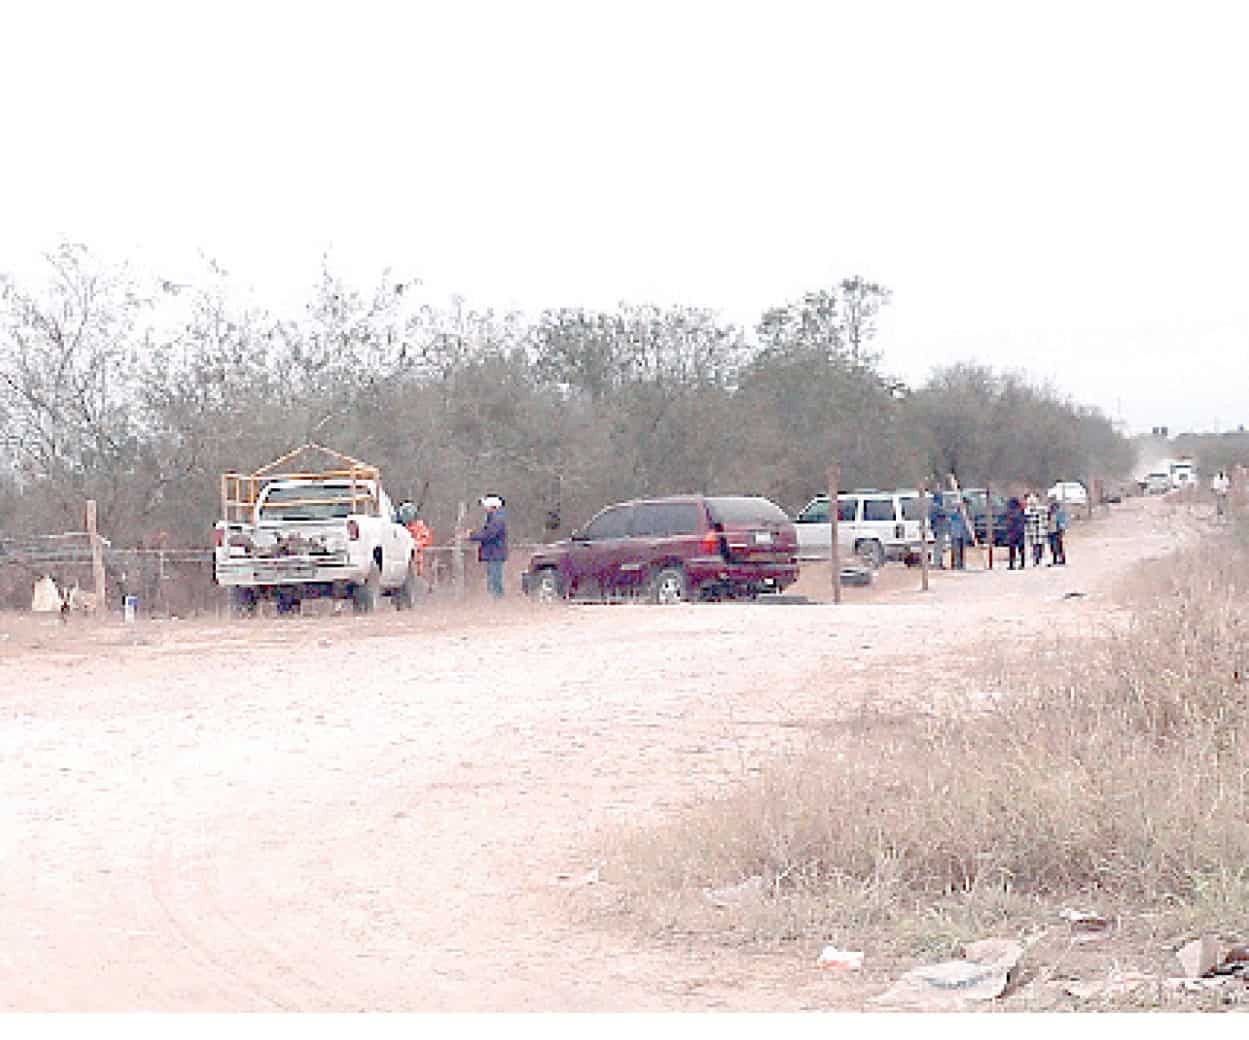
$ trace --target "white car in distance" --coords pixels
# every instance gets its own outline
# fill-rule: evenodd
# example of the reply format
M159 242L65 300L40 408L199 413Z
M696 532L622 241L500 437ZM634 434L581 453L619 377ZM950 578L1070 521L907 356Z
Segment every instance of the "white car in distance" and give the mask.
M1048 491L1048 498L1066 504L1084 506L1088 504L1088 494L1083 484L1072 481L1060 482L1054 484Z

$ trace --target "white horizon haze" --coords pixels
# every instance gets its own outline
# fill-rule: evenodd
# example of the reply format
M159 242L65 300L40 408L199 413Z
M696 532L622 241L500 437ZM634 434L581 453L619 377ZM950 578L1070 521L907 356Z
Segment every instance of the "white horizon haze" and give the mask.
M202 253L219 261L271 307L312 285L325 253L335 269L367 286L386 268L423 281L428 292L533 314L548 307L656 302L704 306L749 329L764 310L859 273L894 291L875 342L886 371L916 385L935 367L968 360L1025 373L1139 431L1219 431L1249 423L1249 147L1243 127L1249 76L1241 54L1246 17L1234 3L889 4L809 3L243 4L51 3L10 7L0 66L9 119L0 180L0 270L25 275L63 237L152 273L191 271Z

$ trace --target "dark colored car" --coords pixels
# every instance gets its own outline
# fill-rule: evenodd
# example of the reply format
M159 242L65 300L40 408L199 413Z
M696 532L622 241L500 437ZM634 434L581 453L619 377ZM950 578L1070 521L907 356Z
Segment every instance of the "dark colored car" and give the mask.
M621 503L604 508L580 531L535 553L521 582L525 592L543 600L579 597L609 599L644 596L659 604L720 597L754 597L763 592L780 591L798 579L797 540L794 525L781 508L765 498L688 495Z
M988 529L988 510L986 506L986 491L982 488L963 489L963 498L973 523L977 544L987 543ZM999 547L1007 545L1006 523L1007 501L1003 495L992 494L993 544Z

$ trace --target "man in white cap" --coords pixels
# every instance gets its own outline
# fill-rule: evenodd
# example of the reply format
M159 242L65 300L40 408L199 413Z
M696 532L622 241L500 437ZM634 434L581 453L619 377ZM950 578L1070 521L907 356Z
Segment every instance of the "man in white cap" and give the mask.
M478 502L486 511L485 521L479 530L466 532L464 536L479 543L478 559L486 565L488 590L496 599L504 596L503 571L508 552L505 503L501 496L491 494L482 497Z

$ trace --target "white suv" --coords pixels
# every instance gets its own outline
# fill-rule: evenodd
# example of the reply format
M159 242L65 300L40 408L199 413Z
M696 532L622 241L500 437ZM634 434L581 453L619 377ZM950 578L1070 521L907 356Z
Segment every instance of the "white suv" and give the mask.
M888 560L908 560L918 557L921 550L921 522L923 502L918 491L906 489L893 491L863 490L838 493L838 542L840 555L858 554L878 567ZM812 499L794 519L798 540L800 558L828 558L831 554L831 528L828 494L821 494Z

